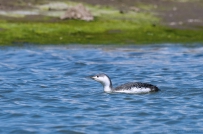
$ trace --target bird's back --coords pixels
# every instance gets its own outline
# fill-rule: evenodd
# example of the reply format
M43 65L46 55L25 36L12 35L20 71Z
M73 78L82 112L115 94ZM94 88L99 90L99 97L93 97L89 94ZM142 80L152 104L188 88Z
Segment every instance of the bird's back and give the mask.
M115 88L114 87L114 92L119 92L134 93L140 93L138 92L142 93L149 92L154 92L159 91L159 88L151 84L145 83L135 82L131 82L129 83L123 84Z

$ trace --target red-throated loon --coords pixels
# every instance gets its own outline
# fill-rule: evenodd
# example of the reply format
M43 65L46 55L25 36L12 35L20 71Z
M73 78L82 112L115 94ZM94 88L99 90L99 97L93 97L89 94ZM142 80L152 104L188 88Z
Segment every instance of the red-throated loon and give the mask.
M103 85L104 89L104 92L110 93L114 92L119 93L146 93L159 91L159 88L153 85L147 83L133 82L128 83L124 84L121 85L115 88L113 88L111 80L106 74L97 74L97 75L90 77L94 80L99 82Z

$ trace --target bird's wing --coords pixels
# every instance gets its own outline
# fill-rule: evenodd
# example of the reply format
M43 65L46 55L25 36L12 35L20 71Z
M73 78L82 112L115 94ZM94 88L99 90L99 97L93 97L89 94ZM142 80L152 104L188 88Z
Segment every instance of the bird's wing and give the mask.
M133 88L149 88L153 91L158 91L159 90L156 86L146 83L135 82L131 82L129 83L123 84L119 86L114 89L115 91L126 90L131 90Z

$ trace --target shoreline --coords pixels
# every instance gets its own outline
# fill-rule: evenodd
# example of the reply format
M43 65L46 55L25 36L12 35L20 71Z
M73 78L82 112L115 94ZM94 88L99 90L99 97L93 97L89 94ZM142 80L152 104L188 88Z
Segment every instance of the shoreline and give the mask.
M45 44L89 44L137 44L164 43L166 42L171 43L192 43L203 42L203 26L194 26L192 25L188 27L188 25L179 22L177 27L175 21L172 26L167 25L159 15L157 15L154 6L148 5L141 3L139 8L135 11L128 10L124 10L124 5L121 13L121 7L114 7L110 5L108 7L95 4L91 4L91 0L76 0L79 2L84 2L89 1L89 3L84 5L87 6L90 11L94 13L95 19L94 21L87 22L79 20L60 20L59 17L44 15L26 15L18 17L12 16L0 15L0 37L1 35L0 45L9 45L17 43ZM68 4L76 5L77 3L68 1L67 5ZM46 0L39 4L45 5ZM19 7L18 6L14 6L16 11ZM27 11L26 7L21 9ZM49 12L49 10L47 11L43 9L44 12ZM148 0L144 0L145 3ZM31 5L31 3L27 3ZM64 2L65 0L61 1Z

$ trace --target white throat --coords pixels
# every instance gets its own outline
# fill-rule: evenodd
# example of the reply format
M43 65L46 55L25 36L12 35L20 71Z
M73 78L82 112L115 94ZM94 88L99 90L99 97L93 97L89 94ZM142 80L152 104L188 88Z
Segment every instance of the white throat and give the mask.
M112 81L111 83L110 77L109 79L106 75L104 78L105 79L103 79L100 81L104 88L104 91L108 93L109 93L113 92L112 85Z
M104 90L106 93L110 93L113 92L112 87L105 85L104 86Z

